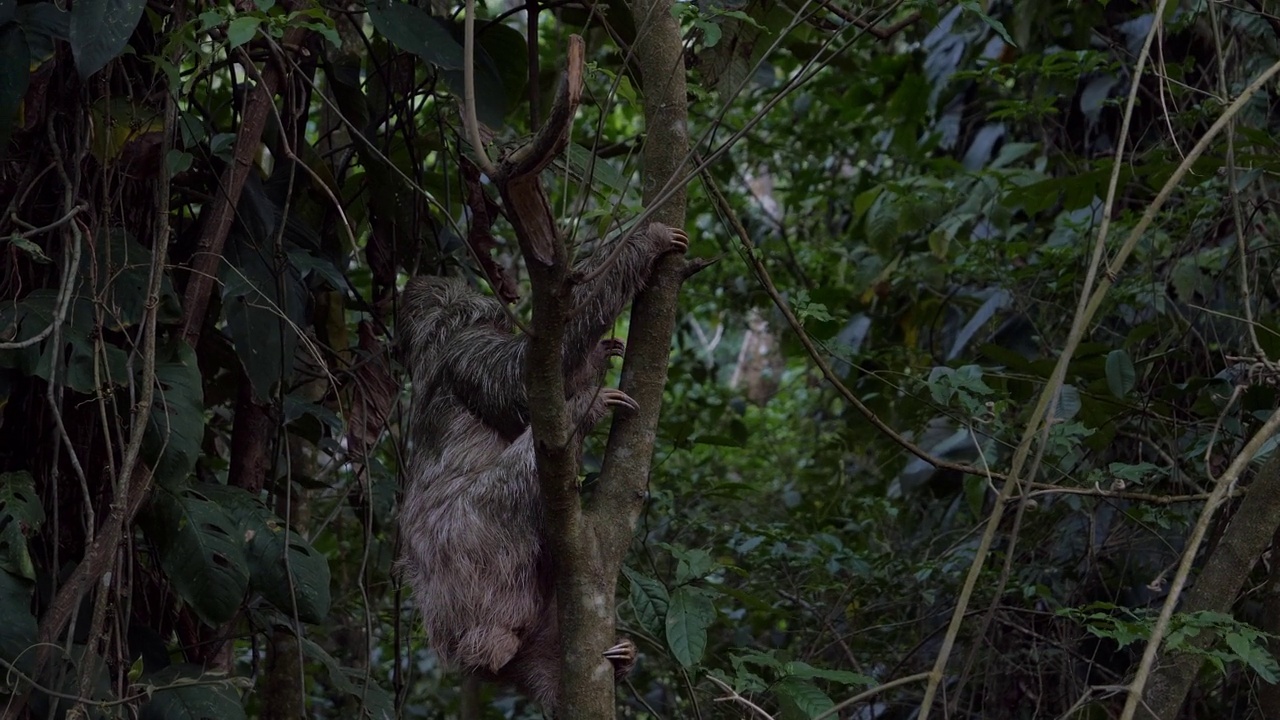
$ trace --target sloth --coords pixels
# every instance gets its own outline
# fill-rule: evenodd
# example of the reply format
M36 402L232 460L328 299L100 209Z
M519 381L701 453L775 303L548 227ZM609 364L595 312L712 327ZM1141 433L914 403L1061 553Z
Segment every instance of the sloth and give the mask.
M444 661L482 679L513 685L555 716L558 708L560 642L554 588L555 560L548 552L543 501L537 472L524 377L529 338L515 332L506 309L496 300L478 293L460 279L421 276L411 280L404 290L398 325L404 356L413 384L401 533L405 541L401 567L422 613L429 641ZM621 341L601 338L648 280L656 259L665 253L687 251L688 237L681 231L656 223L625 238L617 253L606 247L575 267L572 277L591 278L572 287L573 309L562 344L566 399L581 463L581 441L612 408L637 410L636 402L619 390L601 387L610 359L624 353ZM634 644L626 640L604 651L620 679L634 663Z

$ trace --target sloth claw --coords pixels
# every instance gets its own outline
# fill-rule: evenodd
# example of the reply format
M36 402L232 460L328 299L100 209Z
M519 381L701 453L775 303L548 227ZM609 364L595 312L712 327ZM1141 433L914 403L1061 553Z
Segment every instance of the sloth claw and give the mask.
M603 388L600 392L601 397L606 406L621 407L625 407L633 411L639 411L639 406L637 402L628 395L620 390L609 388Z
M620 638L616 644L604 652L603 656L613 664L616 680L620 681L628 675L635 666L637 653L637 646L629 638Z
M600 351L605 358L619 357L623 357L625 350L625 342L616 338L605 338L600 341L599 346Z
M672 235L672 249L676 250L683 253L687 251L689 246L689 236L683 229L671 227L669 229Z

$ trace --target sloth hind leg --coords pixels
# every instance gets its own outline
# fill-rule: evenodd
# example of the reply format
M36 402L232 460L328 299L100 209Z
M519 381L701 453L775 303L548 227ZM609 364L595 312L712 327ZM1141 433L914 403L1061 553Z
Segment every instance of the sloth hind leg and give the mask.
M521 638L509 628L494 626L469 628L459 640L456 652L458 660L463 666L495 673L510 662L520 648Z

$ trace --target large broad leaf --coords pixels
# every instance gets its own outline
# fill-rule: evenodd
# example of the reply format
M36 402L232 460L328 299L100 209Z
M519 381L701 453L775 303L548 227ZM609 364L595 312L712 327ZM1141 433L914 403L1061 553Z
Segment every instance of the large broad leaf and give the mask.
M34 290L17 303L4 303L0 308L0 340L7 342L21 342L34 337L48 327L54 317L56 304L56 291L48 289ZM0 351L0 367L11 368L25 375L35 374L40 361L40 345L36 344L21 349Z
M282 265L277 268L275 254L254 245L247 237L242 236L228 251L223 269L223 308L229 333L257 398L262 402L271 398L278 383L287 382L292 376L299 340L297 330L306 320L306 288L297 269L281 254Z
M32 62L41 63L53 56L55 40L68 40L70 13L51 2L38 2L19 6L15 14L15 19L26 37Z
M0 569L0 618L4 619L0 624L0 657L24 671L29 670L33 655L29 651L35 642L37 633L37 622L30 609L33 587L17 576Z
M451 90L462 97L464 57L463 47L452 30L422 8L395 0L376 0L369 4L367 10L376 30L398 47L414 54L439 68ZM500 125L508 107L507 94L502 75L493 59L484 50L485 42L477 41L475 56L475 85L477 114L482 121L492 126ZM501 44L505 39L499 35L493 42Z
M175 664L143 679L143 685L158 688L140 710L139 717L143 720L240 720L246 717L238 694L230 683L220 682L211 682L203 678L201 667Z
M327 615L330 605L330 574L326 557L314 549L303 536L290 530L285 522L242 489L223 486L201 487L201 493L218 504L234 519L245 542L245 549L250 575L250 586L285 614L292 615L296 605L299 619L311 623L321 623Z
M156 494L143 528L158 551L162 568L180 597L189 604L203 621L215 626L227 621L234 615L248 588L249 570L245 555L244 541L237 524L219 505L193 489L174 491L163 487Z
M194 353L185 343L175 342L161 355L167 359L156 364L156 381L151 412L143 447L145 455L153 465L157 481L170 487L175 487L190 476L199 455L204 431L203 391L200 373Z
M462 69L464 62L463 47L446 27L422 8L396 0L376 0L368 5L367 10L376 30L401 49L414 53L426 61L443 69Z
M58 342L55 348L52 333L40 342L20 349L0 352L0 366L16 369L23 374L51 380L54 356L59 357L58 380L74 391L87 394L95 391L100 383L124 384L128 379L126 367L127 356L121 348L108 343L100 343L92 336L96 329L92 303L85 293L71 298L58 330ZM17 342L33 338L50 327L57 316L57 290L49 288L32 291L18 303L0 308L0 326L13 334L3 339ZM95 374L96 358L102 361Z
M515 107L525 98L528 75L528 64L527 45L524 35L513 28L500 22L490 22L477 27L476 34L477 45L486 62L486 67L492 70L505 92L506 108Z
M0 26L0 57L6 58L0 65L0 121L8 134L14 117L28 86L29 78L30 50L24 34L16 24L11 23Z
M662 630L670 602L669 595L665 586L656 579L646 576L628 567L624 567L623 571L630 583L630 600L632 608L638 620L645 629L655 634Z
M872 687L878 684L874 678L850 671L836 670L815 667L801 661L793 661L784 664L780 670L790 676L803 679L819 678L850 686Z
M339 662L315 642L305 638L299 638L300 644L306 656L321 663L328 671L330 681L334 687L356 699L362 709L359 717L374 720L392 720L396 717L394 703L391 697L384 689L371 679L366 683L365 673L361 670L342 667Z
M707 642L707 630L715 616L715 609L709 597L700 589L689 586L683 586L676 589L672 594L666 617L666 640L673 655L685 668L690 668L699 663L705 651Z
M1114 397L1124 399L1134 387L1136 382L1136 371L1132 360L1127 352L1123 349L1116 349L1107 354L1105 364L1105 374L1108 387Z
M781 701L783 720L808 720L823 714L835 706L833 701L821 690L809 681L795 677L787 677L776 684L774 688Z
M142 320L147 306L152 256L151 251L140 244L123 228L114 228L99 235L97 243L98 252L83 254L81 268L86 278L96 276L93 290L95 299L103 305L105 325L112 330L120 330L134 325ZM176 321L180 316L179 300L166 273L161 280L158 314L158 319L163 322Z
M87 78L102 68L123 50L139 20L145 7L145 0L78 0L72 6L69 33L70 42L77 70L82 78Z
M27 472L0 474L0 568L14 574L32 581L36 580L35 570L26 542L27 537L43 523L45 516L39 497L35 491L33 479Z

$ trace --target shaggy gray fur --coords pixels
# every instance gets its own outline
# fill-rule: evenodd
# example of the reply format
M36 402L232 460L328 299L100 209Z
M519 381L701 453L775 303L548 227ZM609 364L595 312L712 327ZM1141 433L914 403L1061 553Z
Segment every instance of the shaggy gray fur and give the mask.
M401 565L422 611L429 639L443 660L484 678L515 685L555 715L559 681L559 638L554 592L554 563L546 551L544 510L536 468L524 379L528 339L515 333L500 303L473 290L458 278L416 277L405 287L398 326L415 390L410 420L406 494L401 519L405 550ZM657 223L627 238L617 258L592 282L574 287L575 310L564 339L564 368L570 417L579 433L590 432L612 405L635 405L621 391L599 388L611 357L621 355L622 343L601 338L648 279L654 261L660 254L688 247L684 234ZM574 269L584 277L592 271L590 261ZM593 258L597 264L611 253L604 247Z

